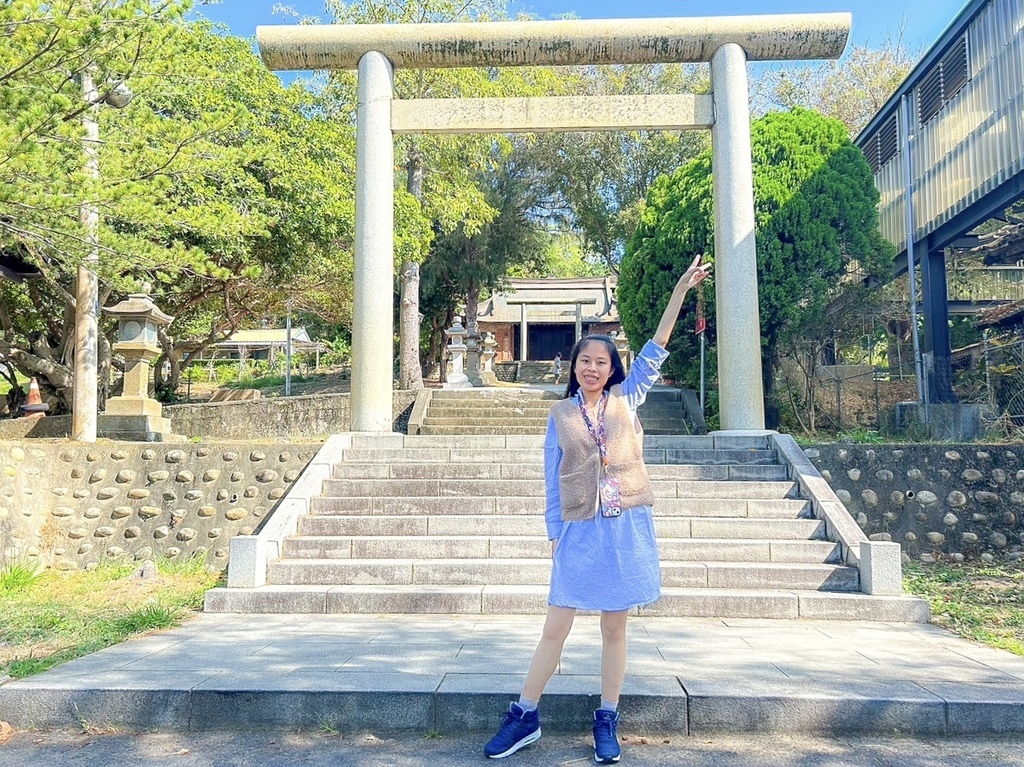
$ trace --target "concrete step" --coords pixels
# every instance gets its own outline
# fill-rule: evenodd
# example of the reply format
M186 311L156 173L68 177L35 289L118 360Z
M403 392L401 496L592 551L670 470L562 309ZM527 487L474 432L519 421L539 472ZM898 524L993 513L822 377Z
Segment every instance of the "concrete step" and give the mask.
M482 451L469 448L448 450L437 448L407 448L403 450L377 450L349 449L344 452L345 460L335 467L335 477L387 478L379 470L351 468L364 465L403 466L430 464L449 466L489 464L502 467L525 466L540 471L543 464L542 450L522 450ZM774 464L690 464L673 457L666 461L665 451L660 451L656 456L646 458L649 476L654 480L660 466L688 467L670 475L677 479L731 481L785 481L788 477L788 468ZM413 478L419 469L402 469L388 475L394 478ZM460 476L457 469L450 476ZM478 470L469 468L470 475ZM658 477L670 476L663 473Z
M821 540L825 532L825 524L822 520L810 519L691 518L677 517L661 525L662 519L657 522L659 536L668 538L668 529L673 530L673 538L789 540ZM353 553L347 556L401 556L411 547L427 547L436 539L429 533L423 533L423 537L409 537L402 533L392 532L384 536L366 533L351 540L364 540L365 545L379 547L393 553L381 554L369 554ZM341 516L305 516L299 520L298 536L345 536L345 529L351 529L351 519ZM512 535L509 531L501 531L494 540L471 532L456 536L456 540L465 540L475 546L481 541L485 543L489 540L501 541ZM488 554L473 553L467 556L487 556ZM448 540L443 536L438 536L437 540ZM438 556L451 556L446 553Z
M431 399L439 401L447 400L452 401L493 403L498 402L535 400L540 401L554 401L562 398L560 394L540 389L523 388L517 388L479 390L473 389L438 389L433 391Z
M734 539L721 539L677 538L658 541L660 557L664 561L723 561L743 563L765 562L818 564L839 562L840 553L838 545L830 541L806 540Z
M386 559L352 560L338 559L282 560L272 563L268 571L268 582L275 585L413 585L436 586L463 585L543 585L549 582L551 570L551 559L424 559Z
M311 499L311 511L318 516L346 516L350 515L399 516L417 515L444 516L489 515L498 520L512 516L535 516L543 521L546 501L542 496L526 497L513 497L481 496L464 503L456 502L450 497L433 497L353 496L349 497L318 497ZM732 517L793 519L810 516L810 503L802 499L688 498L657 498L654 508L656 520L668 517Z
M539 449L543 447L544 436L532 435L453 435L448 436L426 435L407 435L396 433L382 434L353 434L352 439L352 448L369 449L431 448L446 449L466 449L466 448L507 450L516 449Z
M352 448L344 450L342 463L382 463L386 464L407 463L441 463L450 464L486 462L490 463L543 465L543 450L539 443L536 448L520 448L498 449L475 448L471 446L453 448L429 447L412 447L392 449L378 449Z
M546 494L544 480L439 479L329 479L323 483L323 497L420 497L484 498L495 496L507 498L542 497ZM651 483L656 499L683 498L781 499L796 495L796 483L783 481L747 481L743 482L652 479Z
M272 563L269 572L270 584L278 585L547 585L550 579L551 563L549 558L515 559L482 558L457 560L377 559L289 559ZM824 564L706 562L668 562L661 565L662 587L741 589L807 589L851 592L859 590L859 576L856 568Z
M530 435L406 435L394 433L381 434L356 434L352 436L352 448L367 449L435 448L444 449L539 449L543 447L544 436ZM771 448L768 437L723 435L644 435L644 449L756 449L763 450Z
M520 479L543 480L544 472L542 464L464 463L453 464L437 462L431 463L340 463L334 467L334 479L483 479Z
M456 414L438 414L428 411L423 421L422 428L438 426L443 427L487 428L493 427L497 433L506 428L540 428L542 432L546 428L548 414L528 415L504 415L500 417L490 416L474 417Z
M494 496L508 497L543 496L545 492L544 480L438 479L366 480L356 479L327 479L323 486L323 497L464 497L468 498Z
M516 435L543 434L545 426L541 425L535 427L525 426L443 426L424 424L421 428L421 433L432 435L456 435L460 434L481 435L489 434Z
M543 451L539 448L512 448L508 449L415 447L400 449L377 449L351 448L344 451L343 460L338 466L339 471L352 464L366 464L405 465L430 463L451 465L484 463L506 465L543 465ZM787 478L787 468L776 464L759 462L764 456L755 453L753 462L730 462L730 456L718 457L716 453L672 450L654 448L643 451L650 474L653 467L667 465L686 465L707 467L699 471L691 470L691 479L743 480L756 479L779 481ZM733 455L738 461L742 461L746 453L740 450ZM708 456L709 463L700 463L694 459L702 455ZM371 472L368 477L377 476Z
M215 588L206 593L204 610L210 613L316 613L489 615L546 613L548 588L542 585L524 586L432 586L323 585L319 586L270 586L258 588ZM861 594L789 589L777 590L690 589L665 586L657 603L632 611L641 615L687 617L804 619L844 621L927 622L929 618L927 602L911 597L878 597Z
M495 462L461 463L453 464L436 461L427 463L340 463L334 467L334 479L543 479L544 471L541 463L527 464ZM786 480L786 467L756 464L731 466L726 464L695 465L689 464L664 464L647 466L650 480L751 480Z
M724 464L778 464L778 457L776 451L772 450L736 449L667 449L665 455L666 463L709 465Z
M525 398L492 399L482 400L440 399L435 397L431 400L428 409L431 413L435 411L449 413L454 412L475 414L521 411L535 411L546 414L556 400Z
M321 531L314 527L310 534L286 539L281 561L319 559L399 560L474 559L496 558L511 559L550 558L550 544L544 535L454 536L342 536L329 527ZM681 561L776 562L817 564L836 561L839 552L835 543L819 540L752 538L718 539L694 537L660 538L658 543L663 562Z

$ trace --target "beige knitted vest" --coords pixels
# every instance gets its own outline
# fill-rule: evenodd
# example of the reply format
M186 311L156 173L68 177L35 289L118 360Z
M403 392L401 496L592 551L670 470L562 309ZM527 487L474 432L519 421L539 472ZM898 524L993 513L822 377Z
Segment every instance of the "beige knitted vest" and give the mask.
M551 411L559 443L563 453L560 468L560 490L563 521L591 520L597 513L601 462L599 450L585 423L575 398L568 398L553 404ZM643 461L642 444L643 433L628 407L619 385L612 386L605 414L605 423L608 440L609 475L618 479L621 492L622 509L643 505L654 505L653 493Z

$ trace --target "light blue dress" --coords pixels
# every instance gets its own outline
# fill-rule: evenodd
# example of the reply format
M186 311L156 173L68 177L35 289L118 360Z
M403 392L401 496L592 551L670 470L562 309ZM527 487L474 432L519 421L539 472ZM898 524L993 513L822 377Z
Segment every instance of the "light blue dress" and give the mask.
M598 611L620 611L652 603L660 597L660 573L658 552L651 506L630 507L617 517L605 517L599 512L593 519L578 521L562 521L561 516L559 469L562 457L553 420L549 415L545 441L546 521L549 540L559 539L553 558L548 605ZM630 411L634 414L657 379L660 367L669 353L652 341L648 341L632 366L621 388Z

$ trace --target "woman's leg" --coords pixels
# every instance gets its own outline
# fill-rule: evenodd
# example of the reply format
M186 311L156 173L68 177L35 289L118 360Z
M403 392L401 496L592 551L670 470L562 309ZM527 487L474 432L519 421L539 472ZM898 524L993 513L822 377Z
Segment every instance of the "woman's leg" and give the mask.
M601 674L602 678L602 700L617 704L622 688L626 662L626 629L627 611L601 612L602 650Z
M539 701L545 687L557 667L565 640L572 626L576 611L572 608L549 606L541 638L535 651L524 685L522 694L523 700Z

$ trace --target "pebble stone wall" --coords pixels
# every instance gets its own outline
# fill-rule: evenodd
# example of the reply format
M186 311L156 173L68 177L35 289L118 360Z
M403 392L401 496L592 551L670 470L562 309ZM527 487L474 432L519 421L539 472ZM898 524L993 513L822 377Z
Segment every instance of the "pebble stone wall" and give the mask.
M940 560L958 561L1016 561L1024 557L1024 445L867 445L837 444L809 447L804 450L871 540L895 541L902 545L904 559L930 563Z
M227 566L229 541L235 534L249 534L267 516L319 449L320 444L268 444L216 443L173 445L113 442L83 446L61 441L28 440L0 442L0 561L25 560L64 570L95 567L102 558L132 557L138 560L159 556L181 559L201 552L212 567L223 568Z

